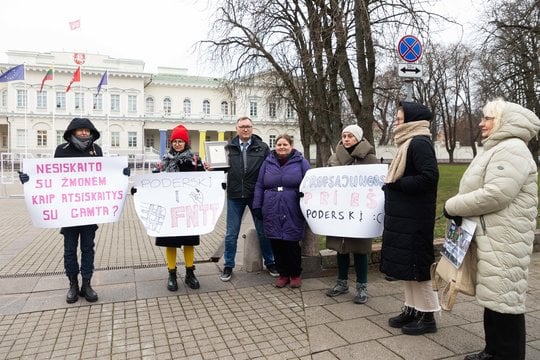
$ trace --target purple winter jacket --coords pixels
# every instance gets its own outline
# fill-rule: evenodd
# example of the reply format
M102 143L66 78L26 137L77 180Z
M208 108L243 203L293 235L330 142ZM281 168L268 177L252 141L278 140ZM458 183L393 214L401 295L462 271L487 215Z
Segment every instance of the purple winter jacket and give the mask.
M294 149L292 154L288 161L281 167L276 157L275 150L268 155L260 169L258 179L255 188L253 208L262 208L264 231L267 238L294 241L301 241L304 236L304 231L305 221L300 209L298 192L300 184L306 172L310 167L309 162L305 159L301 153Z

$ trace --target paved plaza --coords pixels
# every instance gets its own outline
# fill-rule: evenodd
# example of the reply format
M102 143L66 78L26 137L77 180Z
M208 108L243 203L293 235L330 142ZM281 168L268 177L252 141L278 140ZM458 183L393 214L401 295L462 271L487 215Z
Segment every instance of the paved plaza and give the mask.
M92 282L99 295L98 303L89 303L82 299L72 305L65 302L68 281L63 272L63 240L57 229L39 229L33 227L22 197L22 185L4 186L0 204L0 359L356 359L384 360L403 359L463 359L464 355L481 350L483 346L482 308L470 297L460 295L452 312L442 312L437 319L438 333L419 336L407 336L388 326L387 319L399 313L403 300L402 282L388 282L373 265L369 275L369 301L363 305L353 304L354 282L350 283L352 292L334 298L326 297L325 290L336 280L332 271L307 274L301 289L278 289L272 286L273 279L265 271L247 272L242 266L242 240L236 266L231 282L221 282L218 277L223 263L209 261L222 241L225 229L223 215L213 233L202 236L201 245L196 248L196 272L201 284L199 291L182 286L176 293L166 290L167 272L163 253L147 235L135 212L132 197L128 196L121 220L117 223L100 225L96 239L96 271ZM527 360L540 359L540 253L533 254L527 302ZM179 270L183 282L184 266L179 263ZM250 225L247 219L241 234ZM184 260L179 252L179 262Z

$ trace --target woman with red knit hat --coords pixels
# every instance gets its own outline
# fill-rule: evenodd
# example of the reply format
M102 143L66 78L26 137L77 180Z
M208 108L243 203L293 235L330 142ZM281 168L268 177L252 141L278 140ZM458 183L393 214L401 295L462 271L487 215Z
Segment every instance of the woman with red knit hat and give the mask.
M168 267L169 275L167 286L168 290L173 291L178 290L176 261L177 253L177 248L184 247L184 255L186 270L185 282L191 289L197 289L201 286L194 273L194 246L199 245L200 241L199 235L190 235L188 236L160 237L156 237L156 245L166 247L165 255ZM183 125L179 125L172 130L170 138L171 145L170 149L165 155L162 160L161 167L161 171L168 172L201 171L205 171L200 158L192 152L189 143L189 134L187 129Z

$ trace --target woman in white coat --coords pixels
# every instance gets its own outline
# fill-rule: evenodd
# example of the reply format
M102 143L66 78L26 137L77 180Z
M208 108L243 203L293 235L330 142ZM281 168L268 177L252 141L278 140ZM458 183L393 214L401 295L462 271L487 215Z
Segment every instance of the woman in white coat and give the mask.
M466 356L466 360L485 359L525 359L525 305L528 271L533 245L537 213L537 168L527 144L540 130L540 119L532 112L519 105L501 100L496 100L487 103L483 109L483 116L480 125L483 141L484 152L475 157L461 178L458 194L446 201L444 209L445 216L449 218L467 217L477 223L474 240L477 246L478 270L477 275L476 298L479 304L484 307L485 349L479 353Z

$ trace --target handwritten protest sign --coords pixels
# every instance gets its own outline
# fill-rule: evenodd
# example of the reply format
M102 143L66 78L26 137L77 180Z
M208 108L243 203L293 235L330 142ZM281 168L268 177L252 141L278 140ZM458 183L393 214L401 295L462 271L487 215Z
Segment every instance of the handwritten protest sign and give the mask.
M128 184L128 177L122 174L122 169L127 167L127 157L82 157L80 158L59 158L25 159L23 165L23 171L29 175L30 180L24 184L24 193L26 206L31 216L33 225L39 228L50 228L113 222L118 221L123 208Z
M221 185L224 181L224 171L212 171L210 172L178 172L140 175L134 178L134 187L138 190L134 195L135 208L139 218L145 227L149 236L177 236L206 234L213 230L223 210L225 195Z
M344 166L309 169L300 186L300 190L304 195L300 202L301 210L311 229L315 234L362 238L369 238L381 235L383 230L384 214L384 194L381 188L384 184L384 179L387 172L387 165L380 164Z

